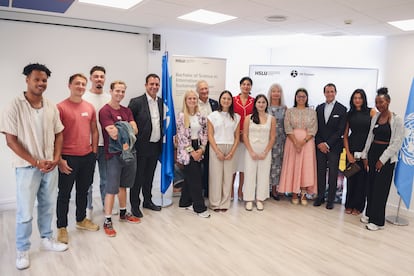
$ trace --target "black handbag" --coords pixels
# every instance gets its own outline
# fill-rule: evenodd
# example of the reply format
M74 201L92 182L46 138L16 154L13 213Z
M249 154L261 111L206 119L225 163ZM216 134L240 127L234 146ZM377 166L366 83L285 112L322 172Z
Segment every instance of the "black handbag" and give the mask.
M345 170L343 172L344 176L348 178L351 177L357 173L361 170L361 168L356 162L354 163L348 163Z

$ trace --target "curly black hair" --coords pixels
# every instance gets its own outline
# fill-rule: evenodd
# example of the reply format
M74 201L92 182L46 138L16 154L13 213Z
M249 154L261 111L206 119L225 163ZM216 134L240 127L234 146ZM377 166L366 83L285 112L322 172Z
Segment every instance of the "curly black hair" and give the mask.
M37 71L42 71L46 73L47 77L50 77L51 73L51 72L45 65L37 63L32 63L34 64L30 64L24 67L23 72L23 73L25 76L29 76L30 75L32 71L36 70Z

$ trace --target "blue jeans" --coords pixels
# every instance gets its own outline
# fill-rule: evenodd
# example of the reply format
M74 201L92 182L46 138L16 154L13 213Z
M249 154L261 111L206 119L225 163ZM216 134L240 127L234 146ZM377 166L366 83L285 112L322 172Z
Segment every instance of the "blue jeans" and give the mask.
M100 191L102 203L102 207L104 205L105 193L105 189L107 181L107 168L105 156L104 146L100 146L98 147L97 158L98 166L99 170L100 182ZM93 209L93 183L89 188L88 192L87 201L87 208L89 209Z
M42 173L36 168L30 166L26 167L16 168L16 197L17 201L16 224L16 247L18 251L24 251L29 250L31 244L30 241L30 237L32 233L32 224L34 203L36 198L38 203L37 210L38 217L37 220L38 227L41 238L48 238L52 236L52 231L51 226L57 195L58 173L57 167L52 171L48 173Z

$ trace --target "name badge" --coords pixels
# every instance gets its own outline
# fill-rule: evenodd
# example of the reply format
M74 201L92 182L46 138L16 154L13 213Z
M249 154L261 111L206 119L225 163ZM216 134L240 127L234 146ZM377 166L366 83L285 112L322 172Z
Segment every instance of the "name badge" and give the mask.
M88 112L82 112L81 115L83 117L88 117Z
M333 115L333 118L338 118L340 116L338 115Z
M117 118L118 121L122 121L122 117L118 115Z
M377 123L374 127L374 128L378 128L379 126Z

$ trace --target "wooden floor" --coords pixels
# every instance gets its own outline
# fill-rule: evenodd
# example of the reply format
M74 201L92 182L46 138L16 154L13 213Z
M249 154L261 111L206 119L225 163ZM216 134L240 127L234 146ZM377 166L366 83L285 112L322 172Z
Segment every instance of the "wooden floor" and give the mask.
M189 275L365 275L414 275L414 220L410 218L410 226L397 226L387 223L385 230L374 232L366 230L363 224L359 222L359 217L344 214L343 206L335 205L335 209L329 211L322 206L318 208L311 206L294 206L287 199L277 202L272 199L265 201L265 211L245 211L242 203L235 201L227 213L213 213L210 219L201 218L188 211L179 209L177 205L178 198L173 198L174 204L158 212L144 210L144 217L141 224L120 223L114 216L114 226L119 234L113 238L106 237L103 231L91 232L76 230L74 226L74 202L70 205L69 250L62 253L39 251L39 236L34 218L30 268L23 271L15 270L15 211L5 211L0 213L0 276L17 275ZM94 211L94 221L102 225L103 215L100 209Z

